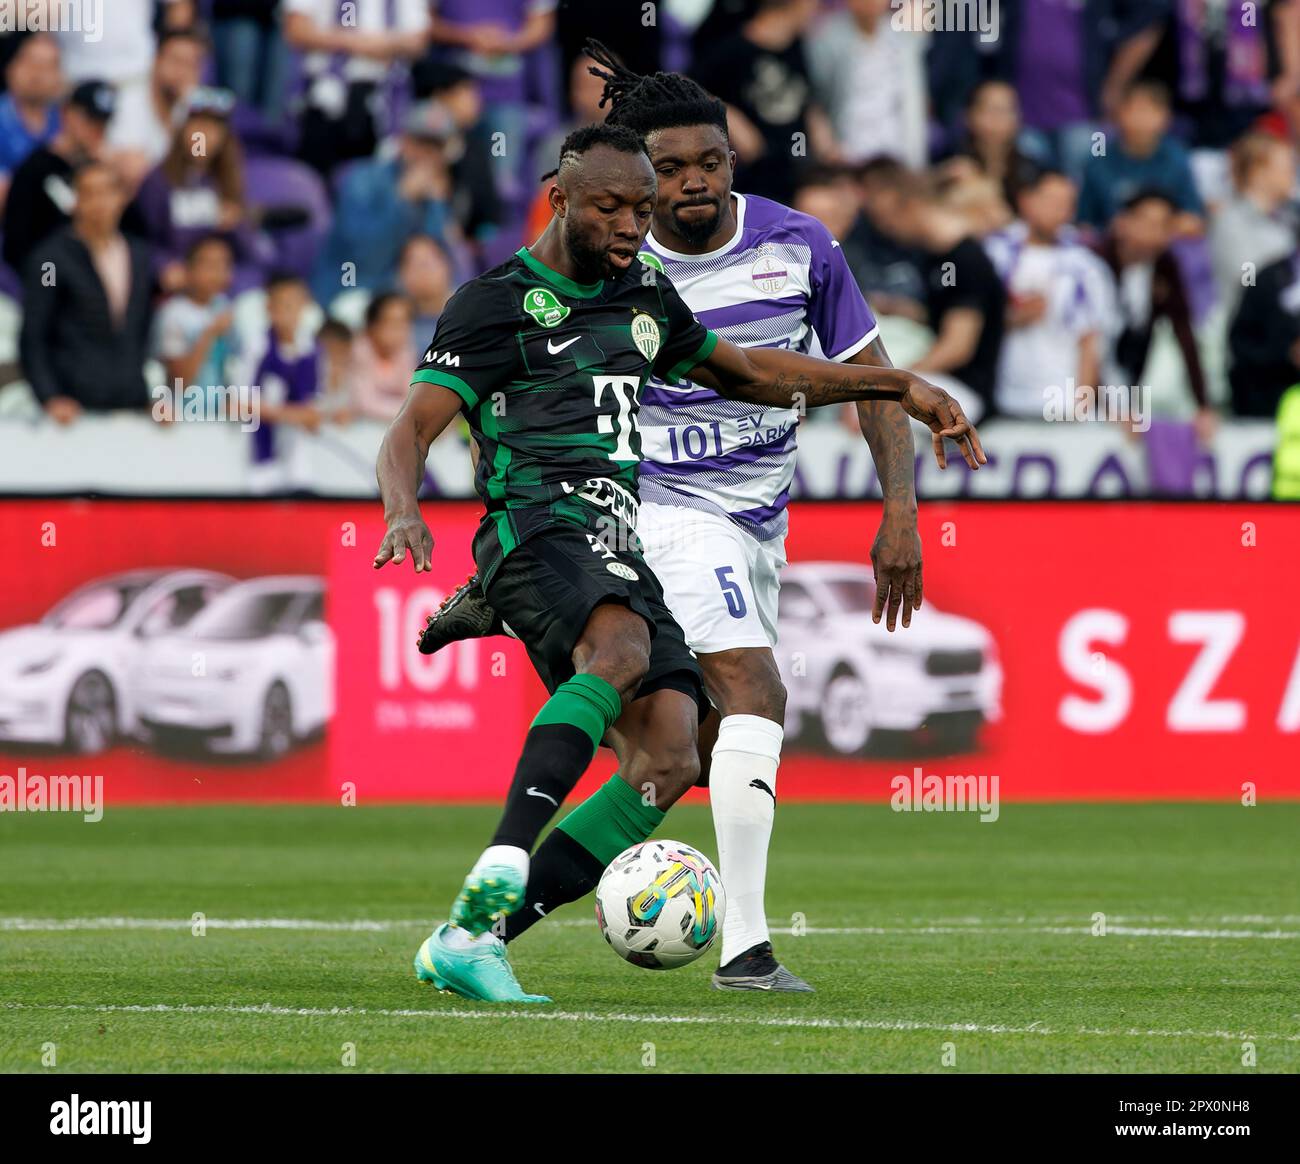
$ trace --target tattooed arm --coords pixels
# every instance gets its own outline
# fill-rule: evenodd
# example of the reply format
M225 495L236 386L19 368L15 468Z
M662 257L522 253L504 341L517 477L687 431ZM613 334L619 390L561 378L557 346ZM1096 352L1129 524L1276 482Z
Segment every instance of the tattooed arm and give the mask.
M887 630L894 631L901 606L903 627L909 627L912 611L922 605L922 548L917 527L914 446L911 428L904 410L884 401L858 401L856 407L860 429L871 450L884 500L883 516L870 552L877 587L872 619L878 623L887 609ZM882 341L878 338L846 362L872 366L893 366Z
M954 439L970 468L976 469L986 460L976 431L951 395L909 371L889 367L837 364L777 348L741 348L720 339L705 360L686 372L686 377L727 397L798 410L846 402L883 401L900 403L906 412L930 426L935 454L941 468L947 466L943 438Z

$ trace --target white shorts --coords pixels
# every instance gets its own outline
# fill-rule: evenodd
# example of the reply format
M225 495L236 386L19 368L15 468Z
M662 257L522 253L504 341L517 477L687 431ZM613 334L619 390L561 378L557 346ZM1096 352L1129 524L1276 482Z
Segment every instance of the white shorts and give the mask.
M637 531L648 564L661 582L670 611L684 631L687 645L698 654L736 649L775 647L780 573L786 562L784 537L759 542L725 517L687 507L641 502Z

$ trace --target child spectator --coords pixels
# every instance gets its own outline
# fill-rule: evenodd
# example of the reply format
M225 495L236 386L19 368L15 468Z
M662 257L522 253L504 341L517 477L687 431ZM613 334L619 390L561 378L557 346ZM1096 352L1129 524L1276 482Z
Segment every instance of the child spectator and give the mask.
M1110 281L1092 253L1068 240L1067 227L1074 215L1077 190L1065 174L1047 169L1021 185L1016 196L1020 219L1005 231L987 238L985 245L1008 292L1005 327L994 398L1000 415L1043 420L1050 392L1060 393L1067 406L1074 403L1073 392L1091 394L1099 383L1106 326L1113 317Z
M386 292L374 297L367 308L365 332L356 342L352 370L354 404L360 415L388 423L393 419L407 396L411 373L417 361L411 338L411 305L403 295Z
M1248 273L1253 277L1267 265L1291 253L1295 245L1295 226L1290 204L1296 188L1296 154L1293 145L1268 133L1249 133L1233 144L1230 158L1235 195L1220 208L1211 223L1209 238L1219 299L1230 319L1237 307Z
M209 419L216 417L217 390L229 382L231 366L241 353L238 331L234 328L229 296L233 272L233 257L229 243L221 236L211 236L194 243L186 257L184 289L166 300L158 313L154 354L164 363L169 385L179 381L182 389L193 384L202 388L208 396L204 414Z
M320 355L319 396L319 407L339 423L347 423L353 416L350 381L354 352L354 337L350 327L337 319L327 318L317 332L317 343Z
M400 290L409 298L412 308L412 332L415 344L425 344L431 339L444 306L455 288L450 260L442 246L436 239L426 235L414 235L404 242L399 263L398 276Z
M1103 231L1121 208L1140 190L1163 189L1176 210L1175 235L1199 235L1203 228L1204 207L1195 184L1187 150L1169 132L1171 120L1170 97L1164 86L1154 81L1137 81L1128 86L1116 112L1117 134L1107 135L1105 154L1089 157L1079 199L1079 221Z

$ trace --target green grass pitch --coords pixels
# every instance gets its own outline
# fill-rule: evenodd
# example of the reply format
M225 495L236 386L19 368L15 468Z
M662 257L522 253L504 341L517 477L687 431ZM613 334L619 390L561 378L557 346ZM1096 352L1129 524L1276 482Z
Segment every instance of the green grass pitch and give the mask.
M485 807L111 809L96 825L63 815L0 815L0 1071L439 1071L1294 1072L1300 1069L1300 1009L1294 989L1300 948L1299 804L1250 807L1203 805L1006 805L995 824L962 814L894 814L884 805L782 805L778 814L767 899L778 955L817 987L816 995L731 994L710 990L713 954L682 970L654 973L622 964L598 937L589 899L558 911L511 948L523 986L552 995L553 1007L499 1009L444 996L414 980L410 959L487 836L498 810ZM691 803L672 812L662 833L714 852L707 806ZM204 937L191 933L192 915L208 918Z

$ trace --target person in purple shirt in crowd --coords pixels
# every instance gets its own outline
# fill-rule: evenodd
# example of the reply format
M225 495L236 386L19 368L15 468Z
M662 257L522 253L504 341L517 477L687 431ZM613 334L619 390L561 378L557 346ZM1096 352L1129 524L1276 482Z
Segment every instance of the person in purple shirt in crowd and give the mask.
M29 36L21 41L5 71L6 91L0 98L0 212L7 195L13 172L36 148L52 140L59 128L59 103L63 86L58 45L53 36L42 33Z
M315 434L326 418L341 423L349 418L343 411L328 412L321 405L322 355L320 342L303 324L311 299L309 288L299 276L288 273L272 273L266 285L268 328L265 352L257 364L254 382L260 389L260 425L253 433L253 486L259 491L268 491L291 484L292 475L281 456L285 442L280 439L279 426L288 426Z
M184 279L183 257L196 240L217 232L227 237L235 252L234 294L261 284L271 253L271 243L251 226L245 201L243 150L228 122L235 101L230 91L201 87L190 95L187 116L175 132L169 153L142 184L135 204L148 239L153 244L159 281L165 291L178 290Z
M433 20L431 40L440 50L437 55L453 61L478 79L484 105L484 120L489 131L505 134L506 149L497 155L499 181L505 198L515 199L521 191L527 99L523 56L551 41L555 31L555 11L557 0L432 0Z
M1178 211L1174 225L1177 236L1198 236L1203 232L1205 208L1195 183L1187 149L1170 134L1171 114L1169 93L1160 82L1143 80L1130 84L1116 111L1117 135L1111 135L1105 154L1088 158L1079 199L1078 221L1103 231L1121 207L1138 191L1153 188L1163 190Z
M1078 182L1099 120L1112 114L1126 86L1138 76L1156 49L1173 0L1000 0L1000 36L994 45L993 74L1013 84L1023 100L1025 125L1045 135L1056 153L1057 165Z

